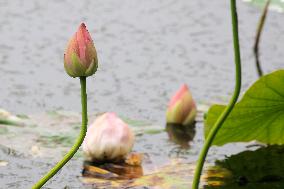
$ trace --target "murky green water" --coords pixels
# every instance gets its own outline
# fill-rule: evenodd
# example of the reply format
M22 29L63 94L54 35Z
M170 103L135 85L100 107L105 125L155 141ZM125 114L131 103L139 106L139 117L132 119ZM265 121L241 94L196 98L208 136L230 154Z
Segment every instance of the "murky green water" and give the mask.
M137 135L134 151L145 154L144 166L144 175L157 173L159 178L176 178L177 183L189 189L194 165L203 142L202 121L196 124L194 140L189 145L184 141L180 141L181 146L170 141L165 128L165 109L170 97L184 82L188 84L198 104L211 103L217 101L225 101L233 89L234 78L229 1L207 1L203 0L195 1L138 1L128 0L121 2L111 0L107 1L77 1L65 0L61 1L49 0L38 1L2 0L0 4L0 67L0 107L8 110L15 114L26 114L30 116L25 127L0 126L0 142L2 146L0 152L0 188L28 188L44 174L66 151L76 136L81 117L75 112L80 112L79 87L79 80L68 77L63 68L63 52L67 42L82 20L86 23L97 47L100 62L97 74L88 79L88 99L91 116L90 121L99 113L106 111L115 111L131 124ZM261 9L245 2L238 2L240 22L240 35L243 65L243 89L247 88L257 78L252 51L255 29ZM265 73L283 67L284 54L283 49L284 40L283 35L284 27L282 23L284 15L276 12L270 12L261 43L261 59ZM84 184L81 174L83 159L80 153L48 184L46 188L94 188L92 184ZM213 147L208 157L207 167L213 166L216 159L222 160L227 155L237 154L245 150L254 150L258 147L248 147L248 144L230 144L223 147ZM238 179L233 179L233 184L227 188L239 188ZM65 110L60 114L54 110ZM159 171L167 174L163 176L159 175ZM267 184L258 187L266 188ZM279 157L275 162L281 162ZM110 186L101 186L102 189Z

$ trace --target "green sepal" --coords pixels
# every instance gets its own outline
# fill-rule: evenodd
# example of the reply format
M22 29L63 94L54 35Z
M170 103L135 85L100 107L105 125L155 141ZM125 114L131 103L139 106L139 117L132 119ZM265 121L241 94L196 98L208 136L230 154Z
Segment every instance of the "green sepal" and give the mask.
M81 61L78 56L74 53L73 52L71 56L72 68L76 76L75 77L85 76L85 73L87 69L86 66L84 66L81 62Z
M65 70L69 76L74 77L76 77L73 75L76 75L72 72L74 71L68 66L66 62L64 62L64 66Z
M93 75L97 70L98 66L98 62L96 58L94 58L94 59L87 70L86 69L85 75L86 77L89 76Z

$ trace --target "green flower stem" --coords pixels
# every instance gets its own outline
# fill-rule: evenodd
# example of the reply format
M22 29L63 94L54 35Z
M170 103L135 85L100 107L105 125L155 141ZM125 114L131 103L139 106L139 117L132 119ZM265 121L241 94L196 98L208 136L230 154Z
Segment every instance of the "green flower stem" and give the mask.
M81 90L81 94L82 114L82 124L80 134L76 142L68 153L64 156L62 160L55 165L51 170L32 187L32 189L39 189L61 169L74 155L77 151L81 145L85 137L87 129L87 124L88 120L87 115L87 103L86 84L86 77L80 77Z
M271 0L267 0L265 6L263 10L258 24L257 31L255 39L254 48L254 52L256 64L257 72L258 72L258 76L260 77L264 74L263 73L260 63L259 56L259 43L263 29L265 22L268 11L268 10Z
M235 88L234 93L228 105L224 111L220 116L213 127L208 135L204 145L199 156L199 157L195 171L194 176L193 184L192 185L192 189L198 189L201 174L205 160L206 156L211 145L217 133L221 126L232 110L234 106L237 101L240 91L241 85L241 62L239 45L238 28L238 20L237 15L236 0L231 0L231 14L232 18L233 40L234 45L235 61L235 69L236 73Z

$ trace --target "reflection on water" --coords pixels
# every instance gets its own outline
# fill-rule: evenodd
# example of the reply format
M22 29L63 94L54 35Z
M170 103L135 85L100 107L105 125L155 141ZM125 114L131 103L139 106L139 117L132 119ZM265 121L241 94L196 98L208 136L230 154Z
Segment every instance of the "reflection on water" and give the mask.
M245 151L235 155L233 155L223 160L216 161L215 166L210 168L207 172L207 184L209 185L205 187L209 189L222 188L226 189L233 188L261 189L268 188L275 189L280 188L284 188L284 146L269 146L265 147L262 147L254 151Z
M182 126L184 125L174 124L167 124L166 126L166 130L168 134L169 138L169 140L175 143L180 145L182 148L186 148L187 149L190 147L190 143L193 139L195 135L196 131L195 130L195 123L194 125Z

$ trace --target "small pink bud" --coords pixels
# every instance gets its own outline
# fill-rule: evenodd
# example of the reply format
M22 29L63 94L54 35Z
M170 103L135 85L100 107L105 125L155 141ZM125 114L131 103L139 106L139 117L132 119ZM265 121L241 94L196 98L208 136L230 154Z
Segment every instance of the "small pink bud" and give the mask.
M126 123L125 123L113 113L107 112L97 118L91 126L88 129L85 139L83 143L83 151L87 160L97 162L111 161L115 162L120 161L125 159L128 154L132 149L134 142L134 135L133 133Z
M87 76L85 77L92 75L96 72L98 63L96 50L94 44L88 31L84 23L82 23L75 34L71 39L68 44L67 48L64 55L64 66L67 73L72 77L76 77Z
M196 114L197 112L196 106L191 94L187 86L188 85L183 84L181 88L178 91L171 99L169 104L168 107L166 115L167 123L172 123L185 125L189 125L194 123Z

